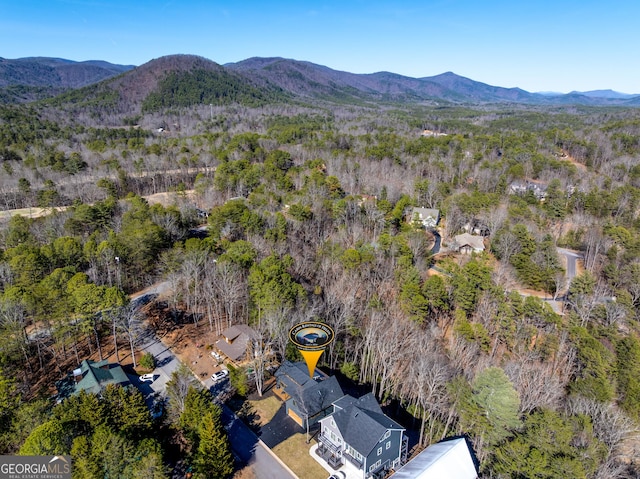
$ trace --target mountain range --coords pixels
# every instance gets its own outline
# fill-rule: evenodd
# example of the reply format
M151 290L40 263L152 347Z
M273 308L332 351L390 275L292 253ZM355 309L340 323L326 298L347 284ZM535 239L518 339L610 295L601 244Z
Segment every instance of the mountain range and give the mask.
M466 104L511 103L534 105L547 105L640 106L640 95L631 95L605 90L564 94L528 92L519 88L505 88L486 84L448 72L431 77L413 78L389 72L357 74L336 70L309 62L280 58L250 58L239 62L222 65L201 57L190 55L171 55L152 60L140 66L117 65L102 61L77 62L56 58L36 57L11 60L0 58L0 102L15 103L59 95L55 101L59 103L93 103L107 100L119 110L150 110L173 106L186 106L197 103L216 104L235 101L257 103L282 100L311 100L316 99L349 103L359 103L377 101L442 104Z
M0 58L0 87L15 85L42 87L52 87L77 88L94 83L135 68L133 65L116 65L103 61L90 61L76 62L58 58L35 57L12 60Z

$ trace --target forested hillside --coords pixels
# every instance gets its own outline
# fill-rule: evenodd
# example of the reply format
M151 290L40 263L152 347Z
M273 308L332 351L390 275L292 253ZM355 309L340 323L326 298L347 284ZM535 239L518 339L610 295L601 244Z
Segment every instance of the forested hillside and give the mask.
M0 58L0 104L17 103L24 103L55 96L66 90L80 87L101 81L132 69L134 66L116 65L101 61L93 61L77 62L56 58L39 57L35 58L8 59Z
M61 378L75 363L111 343L137 341L127 310L127 294L165 279L172 285L171 319L195 321L204 331L236 323L253 324L280 359L287 357L287 330L299 320L327 321L337 338L323 357L324 366L372 389L380 402L414 418L403 426L415 429L419 447L459 433L470 437L484 478L626 478L640 475L640 255L640 110L623 108L490 106L351 105L326 102L293 104L272 90L234 89L225 101L163 102L186 79L194 90L182 93L186 99L227 82L194 69L152 87L160 96L135 95L146 110L123 111L122 90L96 89L113 103L77 93L55 101L0 109L0 203L3 209L46 207L52 213L35 219L22 216L4 217L0 233L0 453L29 450L28 434L57 430L83 403L48 407L53 385L41 379L54 367ZM90 477L97 461L88 458L91 445L116 432L125 419L112 417L79 423L65 446L76 459L85 457ZM161 456L144 423L116 439L156 460ZM484 253L458 253L454 237L471 229L482 224ZM412 207L438 208L442 219L434 230L426 229L412 218ZM150 205L142 196L165 191L178 192L174 206ZM216 434L217 411L196 411L210 423L183 435ZM582 257L573 277L559 248L569 249ZM195 237L191 229L206 220L206 238Z

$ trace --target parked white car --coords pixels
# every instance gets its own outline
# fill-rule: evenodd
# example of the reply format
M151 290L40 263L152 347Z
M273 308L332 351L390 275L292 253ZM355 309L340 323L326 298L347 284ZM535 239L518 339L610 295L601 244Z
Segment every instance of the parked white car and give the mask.
M223 360L222 356L215 351L212 351L211 354L214 359L219 362Z
M153 382L154 380L154 374L152 373L147 373L149 374L144 374L139 377L139 380L142 382Z
M211 376L212 381L213 379L214 384L221 381L225 379L229 374L228 370L224 369L222 369L222 370L215 373Z

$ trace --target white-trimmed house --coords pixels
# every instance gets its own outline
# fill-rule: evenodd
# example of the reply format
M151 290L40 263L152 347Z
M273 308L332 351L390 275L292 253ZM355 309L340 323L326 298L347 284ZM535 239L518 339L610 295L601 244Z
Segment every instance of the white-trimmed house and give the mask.
M373 394L370 393L358 399L346 395L333 403L334 410L330 415L320 420L321 430L318 438L318 446L316 453L336 470L348 461L362 472L362 479L374 478L378 479L384 477L389 470L399 468L407 458L408 441L404 428L383 413Z
M545 199L547 195L547 189L545 185L539 182L528 181L521 181L517 180L519 181L514 181L510 184L509 189L510 193L515 194L522 196L527 194L528 192L532 192L537 199L541 201Z
M411 216L410 221L412 223L416 222L421 224L424 228L435 228L440 220L439 209L419 207L414 207L411 212Z

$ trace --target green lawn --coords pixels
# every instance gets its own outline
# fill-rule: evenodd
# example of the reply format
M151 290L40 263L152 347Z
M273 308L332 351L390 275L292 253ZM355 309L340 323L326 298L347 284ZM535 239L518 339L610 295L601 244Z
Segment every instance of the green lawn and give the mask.
M247 401L255 414L255 422L261 426L262 426L270 422L277 412L283 403L276 396L271 396L257 400L251 400Z
M316 462L309 453L310 448L315 442L314 440L309 444L306 443L306 434L296 434L279 444L273 448L273 452L301 479L326 479L329 473Z

